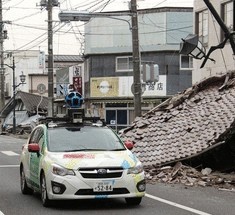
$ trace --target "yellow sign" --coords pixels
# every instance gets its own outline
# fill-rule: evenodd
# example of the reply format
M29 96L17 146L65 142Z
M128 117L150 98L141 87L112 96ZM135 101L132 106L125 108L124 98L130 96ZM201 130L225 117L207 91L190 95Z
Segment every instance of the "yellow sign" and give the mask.
M91 78L90 86L91 92L91 97L115 97L119 95L119 78L117 77L103 77L101 78Z

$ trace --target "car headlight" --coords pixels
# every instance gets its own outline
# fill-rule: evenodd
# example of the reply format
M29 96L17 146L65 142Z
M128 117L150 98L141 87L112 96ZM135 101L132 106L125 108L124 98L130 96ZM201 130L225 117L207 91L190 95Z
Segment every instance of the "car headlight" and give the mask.
M65 168L59 165L55 164L53 164L52 167L52 173L58 175L62 176L71 175L75 175L75 172L73 170Z
M143 166L139 161L134 167L128 169L128 174L138 174L144 171Z

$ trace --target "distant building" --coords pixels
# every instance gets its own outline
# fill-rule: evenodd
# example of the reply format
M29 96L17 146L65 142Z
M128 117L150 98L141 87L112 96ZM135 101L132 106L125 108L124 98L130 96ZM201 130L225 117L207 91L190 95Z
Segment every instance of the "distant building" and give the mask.
M131 17L127 16L119 16L114 18L106 17L95 17L85 25L85 95L87 112L93 115L98 115L105 118L108 125L112 126L114 129L119 130L131 124L134 119L134 112L133 95L131 88L133 81L132 47L131 26ZM159 66L159 81L154 84L153 83L146 85L143 82L142 109L143 113L149 110L169 97L187 88L192 85L192 65L191 58L185 56L181 57L179 54L179 46L181 39L193 31L193 8L168 7L158 8L139 10L138 14L139 36L140 40L141 64L151 62Z
M25 84L20 85L16 88L16 92L21 91L46 97L48 96L48 70L47 65L48 57L45 53L38 50L22 50L15 53L11 53L7 55L4 61L8 66L13 66L13 55L15 62L15 84L17 85L21 82L19 77L23 71L26 78ZM60 96L58 94L58 86L65 83L63 81L70 75L65 73L60 79L56 78L57 71L64 70L72 70L71 73L72 73L70 78L66 84L73 84L73 76L77 76L83 73L83 60L82 56L78 55L54 55L54 97L56 102L57 97L62 98L59 103L54 106L56 113L67 112L63 108L64 99L64 95ZM6 104L13 95L13 73L12 68L5 66L5 92ZM60 80L62 82L57 82Z

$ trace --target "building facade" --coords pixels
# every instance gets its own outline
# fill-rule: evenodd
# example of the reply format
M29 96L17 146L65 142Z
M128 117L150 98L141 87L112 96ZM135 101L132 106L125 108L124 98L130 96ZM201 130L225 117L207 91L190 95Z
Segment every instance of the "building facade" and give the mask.
M15 73L15 78L16 92L21 91L46 97L48 96L48 57L45 53L38 50L29 50L25 51L21 50L22 51L12 54L8 54L5 59L5 63L10 66L5 68L5 92L6 104L13 95L13 69L11 68L13 65L13 59L14 57ZM69 84L73 84L73 77L82 77L82 74L84 74L83 64L83 60L82 56L76 55L53 55L54 65L54 99L55 103L54 108L54 113L66 113L64 106L64 97L66 92L66 88ZM22 71L26 78L25 83L18 86L16 86L20 83L20 76L22 73ZM67 71L61 76L57 77L57 72L62 70ZM70 70L70 76L68 72L66 72ZM68 79L66 78L71 77Z
M225 38L224 33L220 26L213 16L203 0L194 0L194 22L195 34L198 34L199 38L206 50L207 53L210 47L219 45ZM208 77L216 75L221 75L226 73L231 70L234 70L234 54L231 48L229 41L228 41L222 49L218 49L212 52L210 56L214 61L208 60L203 68L200 68L203 61L199 60L194 60L193 64L194 64L192 79L194 83L198 82ZM209 0L231 33L234 30L233 16L234 12L234 1L230 0Z
M133 81L132 46L131 17L125 16L117 17L101 17L93 18L90 22L85 25L85 88L86 108L88 113L95 116L97 115L105 118L108 125L112 126L115 130L119 130L131 124L134 119L134 111L133 94L131 88ZM165 8L146 9L138 11L139 46L141 58L141 64L153 64L158 66L159 70L159 76L158 81L146 83L142 78L142 113L148 111L169 97L183 90L192 85L192 65L188 57L181 57L179 54L179 46L181 39L193 31L193 8L164 7ZM145 75L142 71L142 77Z

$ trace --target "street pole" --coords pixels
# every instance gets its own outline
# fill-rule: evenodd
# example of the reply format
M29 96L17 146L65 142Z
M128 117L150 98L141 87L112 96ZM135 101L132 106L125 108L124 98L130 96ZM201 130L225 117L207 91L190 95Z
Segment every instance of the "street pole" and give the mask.
M52 17L52 11L53 7L52 0L48 0L47 8L48 12L48 100L49 98L48 105L48 115L49 117L53 117L54 113L54 106L53 101L54 93L53 74L53 35L52 22L53 24Z
M133 74L134 94L134 111L135 117L141 116L141 92L142 94L140 75L140 60L139 43L138 24L137 2L136 0L131 0L131 4L132 22L132 39L133 59Z
M4 42L3 33L3 26L4 26L2 14L2 0L0 0L0 62L1 66L0 73L0 91L1 89L0 96L0 111L1 111L5 104L5 102L4 87L5 81L4 74L4 70L3 66L4 64L3 47L3 40Z
M15 60L13 56L13 64L12 68L13 72L13 131L12 131L14 135L16 132L16 124L15 109L16 102L15 97L15 92L16 88L15 81Z

